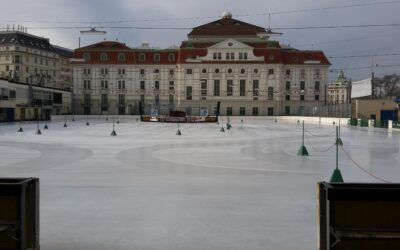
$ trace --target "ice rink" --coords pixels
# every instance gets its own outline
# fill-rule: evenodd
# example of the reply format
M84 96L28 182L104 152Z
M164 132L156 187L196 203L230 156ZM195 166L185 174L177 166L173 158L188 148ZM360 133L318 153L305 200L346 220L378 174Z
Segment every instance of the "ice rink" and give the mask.
M37 123L22 123L24 132L18 133L19 124L0 124L0 176L5 177L27 177L34 176L40 178L40 226L41 250L83 249L88 250L124 249L135 250L247 250L284 249L308 250L317 248L317 205L316 182L328 181L335 165L335 125L306 125L306 144L310 157L296 156L301 143L301 124L261 120L253 121L244 119L243 123L238 120L232 123L233 128L222 133L218 124L181 124L182 136L176 136L177 124L143 123L133 121L123 121L116 125L117 137L110 136L113 122L102 120L90 121L90 126L85 126L86 120L68 121L67 128L63 127L64 122L48 122L49 130L43 130L44 123L40 123L41 135L35 135ZM344 149L359 166L364 167L365 171L358 168L339 148L339 166L346 182L381 182L364 171L391 182L398 182L400 178L399 132L388 133L386 129L341 127Z

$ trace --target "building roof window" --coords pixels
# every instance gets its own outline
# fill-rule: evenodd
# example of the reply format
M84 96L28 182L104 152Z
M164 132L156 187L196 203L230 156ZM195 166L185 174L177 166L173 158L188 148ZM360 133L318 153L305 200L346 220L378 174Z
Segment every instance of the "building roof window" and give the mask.
M154 61L158 61L156 62L160 61L161 57L159 53L155 53L154 56Z
M86 61L90 61L90 53L84 53L83 55L83 59Z
M146 56L145 53L140 53L139 56L139 61L145 61L146 60Z
M168 59L169 57L169 61L171 62L175 61L175 54L171 53L170 53Z
M107 61L108 59L108 57L107 53L101 53L100 58L101 61Z
M120 61L121 62L126 60L125 55L124 53L119 53L118 56L118 61Z

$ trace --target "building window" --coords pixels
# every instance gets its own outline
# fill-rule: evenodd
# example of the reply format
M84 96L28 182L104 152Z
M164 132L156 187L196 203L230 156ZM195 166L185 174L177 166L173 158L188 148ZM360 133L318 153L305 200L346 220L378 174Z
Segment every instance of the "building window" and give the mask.
M315 95L315 101L319 101L320 100L319 95ZM344 99L344 95L342 95L343 100Z
M305 69L301 69L300 75L303 79L305 76Z
M90 75L91 73L91 72L90 68L85 68L84 67L83 72L85 75Z
M232 107L227 107L226 110L226 115L228 116L232 116Z
M232 96L233 94L233 80L227 80L227 96Z
M157 105L158 107L159 103L159 95L157 95L159 94L155 95L155 105Z
M290 69L286 69L286 76L290 76L291 74L291 73Z
M245 114L245 107L240 107L239 110L239 114L240 116L244 116Z
M143 105L144 107L145 100L145 96L146 95L142 94L140 96L140 101Z
M84 106L90 106L91 105L90 96L91 98L90 94L84 94L84 101L83 99Z
M285 106L285 115L290 115L290 106Z
M207 80L202 79L201 81L200 79L201 87L201 96L207 96Z
M169 84L169 88L170 90L174 90L174 81L170 81Z
M300 90L304 92L305 88L305 83L306 82L302 81L300 83Z
M169 95L169 101L170 105L173 105L174 101L174 95L170 94L172 95Z
M318 91L320 90L320 81L315 81L315 90Z
M84 80L84 89L90 89L91 87L91 81L89 80Z
M108 59L108 54L106 53L101 53L100 58L101 61L107 61Z
M108 75L108 69L106 68L102 68L100 71L101 75Z
M108 111L108 95L106 94L102 94L101 97L101 111Z
M125 89L125 81L118 81L118 89L122 90Z
M320 69L316 69L315 71L315 75L318 76L320 76Z
M175 60L175 54L171 53L170 53L168 57L168 58L170 62L174 62Z
M160 54L156 53L155 55L154 53L154 61L159 62L160 60Z
M232 69L228 69L227 71L230 75L233 71Z
M186 91L186 100L192 100L192 87L191 86L187 86Z
M86 61L90 61L90 53L84 53L83 55L83 59ZM35 61L36 64L37 62L37 58L36 57L34 61Z
M170 75L174 75L174 69L170 69L169 72Z
M216 74L220 73L220 71L217 67L217 69L215 69L215 73L218 73Z
M207 71L204 67L202 70L202 73L207 73Z
M214 96L219 96L220 94L220 80L214 80Z
M125 75L126 72L125 69L118 69L118 74L121 75Z
M254 72L256 74L258 74L259 70L258 69L254 69L253 73Z
M105 90L108 89L108 81L106 80L102 80L101 83L101 89Z
M268 69L268 75L273 75L274 73L274 69Z
M139 61L145 61L146 59L146 54L144 53L140 53L139 56Z
M154 69L153 73L158 74L160 73L160 70L158 69Z
M248 54L249 53L245 52L243 54L243 59L246 60L248 59Z
M286 81L286 83L285 90L288 91L290 90L290 81Z
M222 53L218 52L214 52L213 55L213 59L216 60L221 60L222 58Z
M289 101L290 99L290 95L286 95L285 98L285 100Z
M245 69L241 69L240 72L242 74L246 73L245 72Z
M234 60L235 58L234 54L235 55L233 52L229 52L227 53L226 54L226 59L229 60Z
M247 94L245 93L246 87L246 80L240 80L239 83L239 88L240 96L244 96Z
M254 116L258 116L258 107L253 107L252 110L252 115Z
M273 100L273 95L274 95L273 91L273 87L268 87L268 100Z
M267 111L267 115L269 116L273 116L274 115L274 111L273 107L268 107Z
M300 100L303 101L305 100L305 96L304 95L300 95Z
M124 106L125 104L125 95L123 94L119 94L118 97L118 105L120 106Z
M145 69L140 69L140 74L143 75L145 74Z
M143 90L145 89L145 81L140 81L140 89Z
M187 68L189 69L186 69L186 74L192 74L193 73L191 68Z
M123 53L119 53L118 56L118 61L122 62L125 61L125 54Z
M253 80L253 96L258 96L259 90L259 81L257 80Z
M155 81L154 89L155 88L157 90L159 90L159 81Z

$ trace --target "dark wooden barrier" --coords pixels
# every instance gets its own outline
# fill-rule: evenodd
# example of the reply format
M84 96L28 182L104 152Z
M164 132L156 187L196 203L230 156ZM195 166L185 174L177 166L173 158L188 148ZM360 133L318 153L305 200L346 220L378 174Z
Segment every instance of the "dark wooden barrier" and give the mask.
M29 249L36 250L40 250L39 241L39 178L0 178L0 249L9 250L13 249L22 250Z

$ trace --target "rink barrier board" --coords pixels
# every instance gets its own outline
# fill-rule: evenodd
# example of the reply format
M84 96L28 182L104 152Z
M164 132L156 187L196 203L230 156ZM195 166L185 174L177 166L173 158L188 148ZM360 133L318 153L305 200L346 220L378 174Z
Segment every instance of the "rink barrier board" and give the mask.
M24 250L28 249L33 250L40 250L39 239L39 178L0 178L0 249L7 250Z
M330 183L322 182L318 184L318 218L319 234L318 249L323 250L336 250L359 249L369 250L376 249L400 249L400 184L383 184L361 183Z

